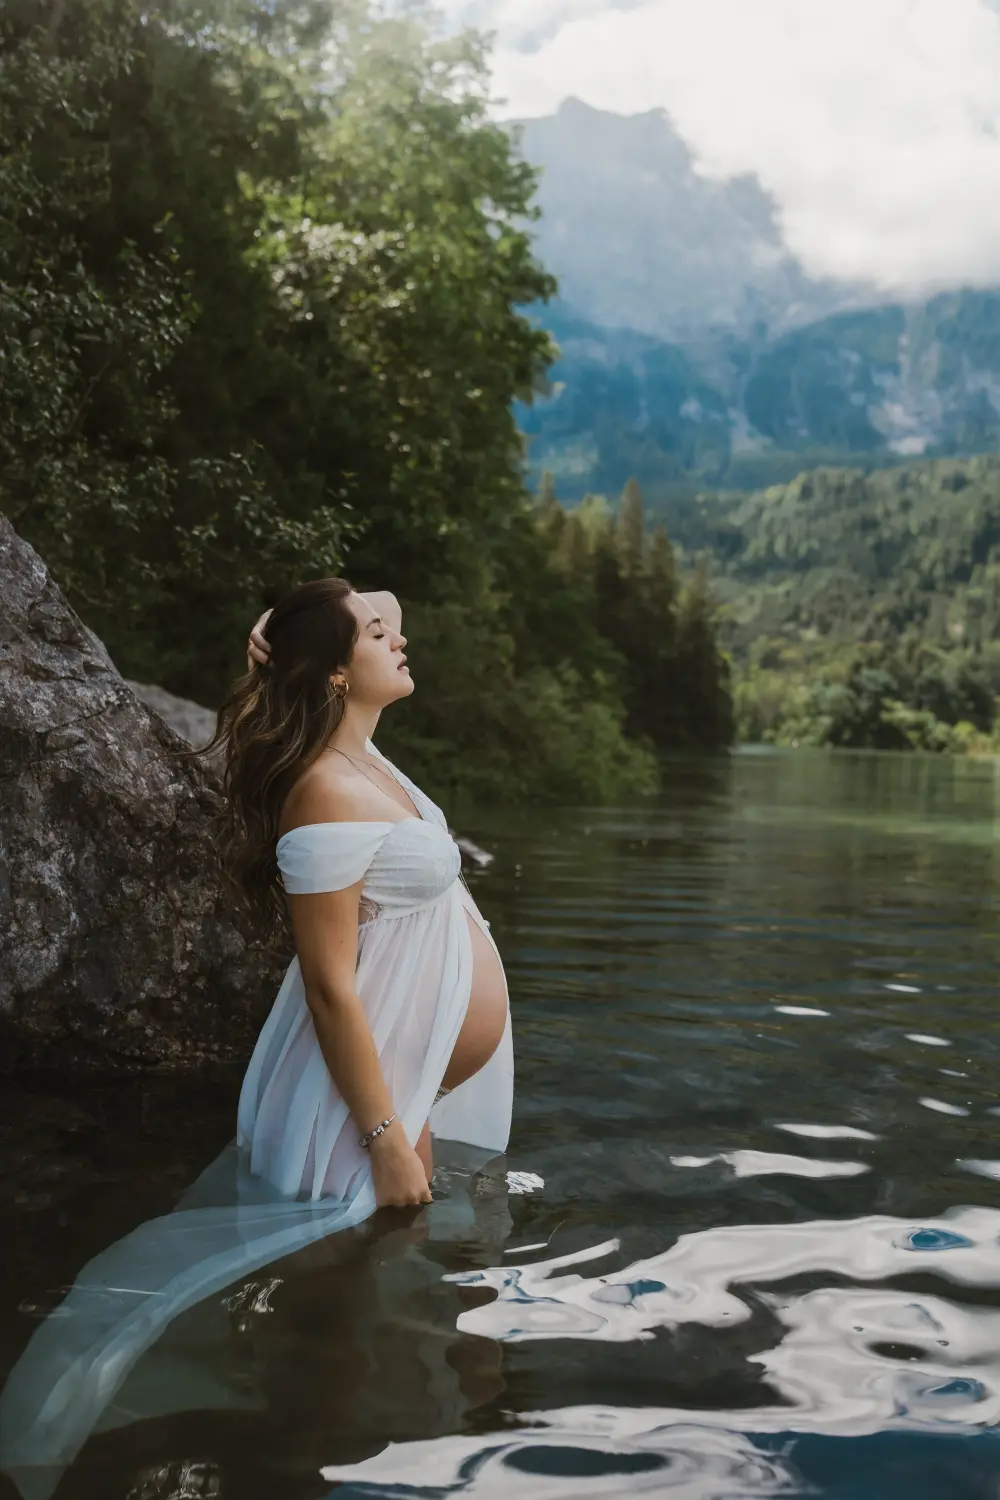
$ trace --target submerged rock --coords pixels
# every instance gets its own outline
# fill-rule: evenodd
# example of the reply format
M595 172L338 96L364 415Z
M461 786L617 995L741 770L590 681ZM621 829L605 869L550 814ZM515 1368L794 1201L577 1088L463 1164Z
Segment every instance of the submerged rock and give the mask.
M283 960L247 947L229 916L207 825L220 796L213 770L180 755L188 745L139 699L115 668L102 645L70 608L35 553L0 516L0 586L4 600L0 630L0 1069L37 1065L119 1068L155 1064L176 1066L246 1057L276 991Z

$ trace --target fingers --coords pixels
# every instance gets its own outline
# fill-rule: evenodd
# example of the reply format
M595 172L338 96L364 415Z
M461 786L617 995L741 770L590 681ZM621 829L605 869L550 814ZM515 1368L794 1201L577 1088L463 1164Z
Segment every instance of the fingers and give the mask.
M254 664L261 665L266 665L270 656L270 646L263 633L263 628L273 610L269 609L261 615L252 628L248 641L247 650L247 670L252 672Z
M434 1202L430 1182L421 1169L420 1178L416 1181L411 1179L409 1183L381 1184L376 1183L376 1202L378 1207L387 1207L410 1208Z

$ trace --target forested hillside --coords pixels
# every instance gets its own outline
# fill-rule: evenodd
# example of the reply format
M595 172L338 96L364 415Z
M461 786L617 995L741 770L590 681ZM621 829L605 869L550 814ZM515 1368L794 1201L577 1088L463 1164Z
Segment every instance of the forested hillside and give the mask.
M548 470L569 504L589 493L617 494L631 476L641 485L650 511L674 517L695 490L709 486L754 491L821 465L888 465L917 458L989 452L1000 448L1000 287L954 289L928 298L890 301L876 284L815 278L787 244L779 205L753 174L724 179L703 172L689 143L663 108L622 116L568 97L552 116L510 123L526 159L542 167L536 245L559 280L559 297L526 312L559 346L544 398L516 411L527 435L534 483Z
M651 510L673 511L701 485L747 489L790 480L807 467L855 463L887 465L920 456L984 453L1000 447L1000 295L993 291L948 293L910 307L894 304L843 313L776 334L762 322L756 333L714 328L671 343L634 329L601 327L559 300L532 312L532 318L553 335L560 353L550 371L547 397L518 412L535 472L552 471L564 497L574 502L588 492L617 493L631 476L641 484Z
M717 628L732 676L737 736L740 741L964 752L1000 749L1000 455L925 461L883 470L819 468L755 493L707 490L688 496L666 516L654 516L652 534L673 568L674 551L701 586L697 612ZM564 556L583 557L581 539L611 525L618 537L642 499L639 485L631 479L614 505L594 492L557 521ZM545 475L538 504L553 515L554 476ZM651 650L659 645L659 631L650 623ZM688 690L678 678L679 698L686 703ZM712 674L702 666L697 675L706 682Z
M221 0L207 12L194 0L61 0L50 7L12 0L0 12L0 507L36 548L126 674L214 704L239 666L249 623L293 581L339 571L361 588L392 587L401 599L417 693L379 738L432 793L598 800L656 790L658 753L679 744L719 745L728 734L729 700L708 618L683 624L702 582L660 590L642 562L633 593L694 650L710 675L703 683L681 674L670 718L644 723L636 711L649 668L642 642L602 607L598 571L566 567L555 530L532 506L512 403L539 388L553 348L523 309L545 304L556 284L531 251L536 175L487 116L489 84L484 43L473 33L441 42L414 6L392 19L360 0L331 7L319 0ZM631 537L634 556L658 544Z
M994 733L1000 681L1000 457L920 462L880 472L820 469L752 495L702 495L688 520L690 542L708 548L716 560L715 593L722 607L724 639L733 657L740 736L749 740L943 749L987 748Z

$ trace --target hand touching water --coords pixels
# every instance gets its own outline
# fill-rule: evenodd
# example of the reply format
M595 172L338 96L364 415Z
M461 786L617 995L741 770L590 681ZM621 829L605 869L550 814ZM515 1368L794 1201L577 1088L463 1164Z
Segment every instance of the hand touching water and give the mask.
M425 1169L419 1157L397 1122L371 1143L372 1174L378 1206L409 1206L433 1201Z

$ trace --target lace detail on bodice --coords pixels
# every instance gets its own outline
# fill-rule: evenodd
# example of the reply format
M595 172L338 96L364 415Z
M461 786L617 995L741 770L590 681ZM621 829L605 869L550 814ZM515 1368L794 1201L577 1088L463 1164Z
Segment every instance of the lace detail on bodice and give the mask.
M358 924L364 925L377 919L383 909L382 905L363 895L359 898Z
M394 822L380 845L366 873L359 900L359 926L367 926L379 920L406 914L416 908L441 898L462 872L460 850L446 830L429 821L407 818Z

